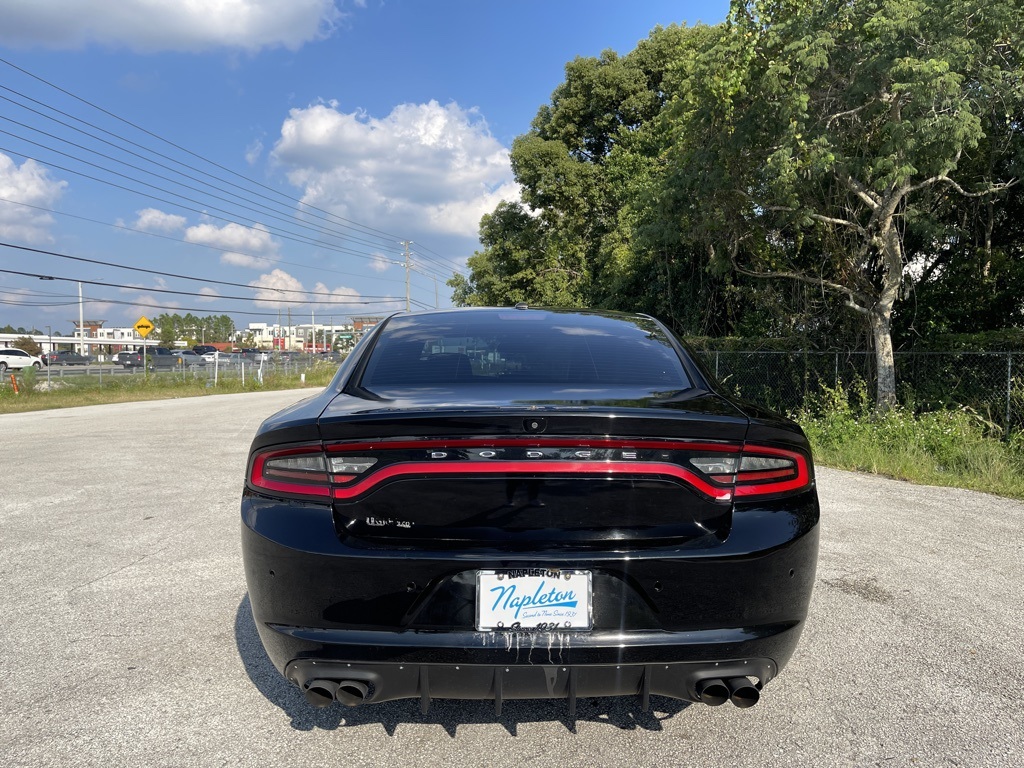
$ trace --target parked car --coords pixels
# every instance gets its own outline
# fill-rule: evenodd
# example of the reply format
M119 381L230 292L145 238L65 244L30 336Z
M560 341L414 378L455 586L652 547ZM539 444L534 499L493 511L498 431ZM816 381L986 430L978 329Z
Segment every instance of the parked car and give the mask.
M5 374L8 369L14 369L21 370L26 368L33 367L38 370L42 367L42 362L40 358L20 349L11 347L0 348L0 375Z
M175 354L181 357L182 363L185 367L189 367L193 366L200 367L205 367L206 361L203 356L197 354L191 350L175 350Z
M192 347L192 351L196 354L204 357L208 354L212 354L218 352L217 347L210 345L196 345Z
M164 370L183 367L184 363L182 355L176 350L155 347L147 350L147 365L149 371Z
M651 694L714 705L752 706L793 654L807 614L817 562L819 509L809 442L790 420L724 394L688 348L658 321L644 315L531 309L521 305L511 309L480 308L393 315L366 334L324 391L265 420L251 444L241 507L243 556L253 617L270 660L313 706L354 705L415 697L426 710L432 698L493 699L499 714L505 698L566 698L572 716L578 697L639 694L645 707Z
M116 365L120 365L126 368L130 367L128 360L134 353L131 351L120 351L112 356L112 363Z
M62 366L73 365L86 365L92 362L93 357L89 355L85 355L69 350L60 350L60 351L45 353L41 358L44 363L48 365L58 365Z
M243 348L240 353L246 358L252 361L257 362L265 361L270 359L270 353L256 348Z
M141 367L145 364L148 371L163 370L168 370L185 365L181 354L166 348L156 347L149 347L144 352L140 350L132 353L128 356L123 366L128 367Z

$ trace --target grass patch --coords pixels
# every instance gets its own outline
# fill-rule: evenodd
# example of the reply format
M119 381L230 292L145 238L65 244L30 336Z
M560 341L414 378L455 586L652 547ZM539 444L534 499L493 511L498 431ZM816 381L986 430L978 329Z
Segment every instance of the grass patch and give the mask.
M0 387L0 414L137 401L196 397L208 395L303 388L322 388L329 383L337 369L337 364L316 364L303 372L285 373L269 372L264 374L262 383L252 376L247 377L244 383L238 377L220 378L216 386L204 374L194 379L190 374L170 373L123 375L104 375L101 382L97 375L77 375L51 379L52 388L48 389L45 374L41 375L30 369L23 373L18 384L20 392L16 394L8 379Z
M922 484L973 489L1014 498L1024 498L1024 439L1018 434L1005 441L999 427L966 407L916 414L909 407L901 406L880 414L874 412L863 384L857 384L849 392L841 388L825 388L818 394L809 398L802 409L794 415L806 432L814 450L816 463L826 466L878 474Z

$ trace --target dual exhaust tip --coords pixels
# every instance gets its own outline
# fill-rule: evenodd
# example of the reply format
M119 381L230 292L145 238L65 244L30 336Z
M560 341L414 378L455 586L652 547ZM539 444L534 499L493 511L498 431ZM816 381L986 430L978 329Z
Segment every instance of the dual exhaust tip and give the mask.
M760 694L758 688L745 677L724 678L712 678L701 680L695 688L700 701L710 706L719 706L730 700L736 707L743 709L752 707L759 702ZM314 679L305 684L303 691L307 702L315 707L321 708L329 706L336 701L351 707L357 706L363 703L369 692L369 686L365 682L357 680L340 680Z
M329 706L335 701L351 707L357 706L363 703L369 691L369 686L364 682L356 680L347 680L339 681L320 679L316 679L308 682L304 687L303 692L308 703L315 707L321 708Z
M697 684L696 689L700 701L710 706L719 706L730 700L737 707L743 709L752 707L759 701L760 695L758 688L745 677L735 677L726 679L714 678L702 680Z

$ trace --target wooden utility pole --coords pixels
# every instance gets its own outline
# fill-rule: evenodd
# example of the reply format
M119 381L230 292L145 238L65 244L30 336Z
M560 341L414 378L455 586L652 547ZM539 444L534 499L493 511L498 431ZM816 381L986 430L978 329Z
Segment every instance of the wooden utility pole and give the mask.
M403 246L404 244L405 252L406 288L406 311L411 311L411 306L410 279L411 269L410 253L409 248L413 241L400 241Z

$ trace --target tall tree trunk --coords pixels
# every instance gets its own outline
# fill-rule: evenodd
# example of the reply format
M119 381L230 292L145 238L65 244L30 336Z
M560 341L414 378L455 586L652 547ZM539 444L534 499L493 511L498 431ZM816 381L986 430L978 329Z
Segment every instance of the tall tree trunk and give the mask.
M896 390L894 356L891 335L891 305L887 307L876 305L870 311L870 320L875 356L877 381L876 400L876 410L881 411L888 410L896 404Z
M896 387L894 358L891 335L892 309L898 297L903 268L902 245L899 233L894 223L894 214L903 193L890 197L882 207L880 242L882 253L882 284L878 299L869 310L869 314L875 353L877 382L876 407L878 411L886 411L896 405Z

